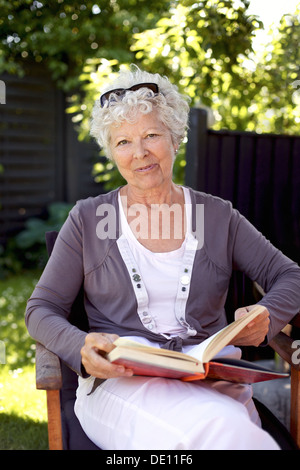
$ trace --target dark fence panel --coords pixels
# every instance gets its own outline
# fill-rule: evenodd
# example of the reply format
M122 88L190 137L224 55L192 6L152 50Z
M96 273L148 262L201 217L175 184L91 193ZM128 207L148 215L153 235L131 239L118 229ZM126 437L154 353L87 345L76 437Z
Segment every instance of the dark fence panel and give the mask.
M0 193L1 201L0 222L1 238L12 230L16 230L22 226L24 219L41 213L41 208L53 200L60 191L55 178L56 163L56 153L54 136L56 131L55 104L59 99L59 95L46 77L25 77L21 79L14 76L6 75L2 77L6 85L6 104L0 106L0 162L4 170L0 175Z
M63 184L66 192L65 196L65 200L73 203L80 199L97 195L103 191L102 185L94 181L92 174L93 166L99 159L99 148L95 141L85 142L87 141L79 141L77 134L74 129L74 125L69 114L65 114L65 125L62 130L64 135L60 138L65 140L64 155L65 165L64 180Z
M0 243L4 242L8 236L17 232L24 226L24 221L33 216L40 216L48 204L55 201L64 201L74 203L78 199L97 194L101 191L101 185L94 183L91 173L94 161L98 155L98 150L95 144L79 143L71 121L71 117L65 113L65 97L63 93L57 90L46 72L41 68L32 68L25 77L21 78L11 75L2 75L1 79L6 83L6 104L0 104L0 164L4 171L0 171Z
M207 128L207 123L206 111L199 109L192 109L187 147L186 184L196 189L227 199L275 245L291 258L300 263L300 136L294 136L228 131L214 131Z

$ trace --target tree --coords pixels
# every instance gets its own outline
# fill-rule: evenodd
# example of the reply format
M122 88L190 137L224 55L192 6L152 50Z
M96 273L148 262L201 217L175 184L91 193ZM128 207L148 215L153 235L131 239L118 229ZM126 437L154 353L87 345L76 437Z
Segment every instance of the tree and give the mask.
M262 23L246 12L250 1L244 0L239 2L210 0L197 2L193 0L180 0L172 11L171 17L159 19L155 28L135 35L136 40L132 47L136 54L136 58L148 69L155 69L172 77L191 98L194 105L198 103L208 106L214 110L216 118L215 129L224 128L263 132L288 133L298 133L300 118L300 81L300 11L299 6L294 14L286 15L282 18L278 32L274 30L269 33L270 43L266 45L261 56L255 56L252 47L252 40L257 29L262 28Z
M0 22L0 72L23 73L27 63L34 62L48 68L53 78L61 88L70 90L78 84L78 77L87 59L93 57L115 59L121 62L130 62L134 56L130 49L133 34L142 30L153 27L160 16L168 14L170 1L151 0L151 9L147 0L100 0L96 1L58 0L42 1L32 0L0 0L1 17Z
M247 106L257 91L256 78L252 71L244 66L245 60L252 55L252 40L256 30L262 26L255 16L247 14L249 0L242 0L238 3L234 0L219 1L215 0L205 0L198 2L191 0L178 0L173 2L169 14L160 18L154 27L134 34L131 50L135 55L135 61L145 69L167 75L180 89L191 97L193 106L199 102L215 110L217 118L216 129L219 121L223 127L245 129L248 121ZM71 111L80 111L79 119L83 118L82 137L87 131L85 116L89 115L91 105L103 81L112 73L120 61L87 60L81 79L86 93L87 114L82 113L81 102Z
M255 128L262 132L272 132L284 134L299 134L300 116L300 51L299 47L300 41L300 3L294 14L282 16L278 31L271 36L271 40L264 50L262 56L258 62L255 72L256 80L260 84L260 88L252 104L253 112L253 120L255 124Z
M156 28L135 35L136 40L133 46L137 57L146 68L155 68L173 78L190 96L193 104L199 102L214 109L218 120L222 122L222 127L237 128L244 127L244 111L241 106L244 97L249 91L249 83L252 79L252 73L242 66L246 58L250 57L252 51L252 40L256 30L262 26L256 17L247 14L248 0L237 2L231 0L225 1L208 0L197 2L190 0L181 0L174 9L170 18L163 18L158 21Z

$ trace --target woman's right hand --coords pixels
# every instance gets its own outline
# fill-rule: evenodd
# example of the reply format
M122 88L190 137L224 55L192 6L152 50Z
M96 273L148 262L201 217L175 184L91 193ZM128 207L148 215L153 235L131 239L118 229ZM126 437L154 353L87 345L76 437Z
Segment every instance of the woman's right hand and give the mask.
M128 369L121 365L112 364L105 358L105 354L111 351L115 347L113 343L118 337L117 335L105 333L88 333L85 339L85 343L81 350L82 362L86 372L90 375L99 378L107 379L108 378L125 377L132 376L133 374L132 370Z

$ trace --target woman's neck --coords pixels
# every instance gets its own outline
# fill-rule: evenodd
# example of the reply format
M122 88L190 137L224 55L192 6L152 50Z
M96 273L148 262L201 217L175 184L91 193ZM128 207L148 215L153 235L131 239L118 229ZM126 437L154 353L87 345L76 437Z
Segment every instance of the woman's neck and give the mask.
M127 205L130 206L133 204L142 204L149 208L153 205L162 204L166 204L170 206L175 203L183 203L183 194L182 189L178 186L171 182L168 187L162 188L152 188L148 190L138 190L140 189L128 185L123 187L120 192L121 196L127 198Z

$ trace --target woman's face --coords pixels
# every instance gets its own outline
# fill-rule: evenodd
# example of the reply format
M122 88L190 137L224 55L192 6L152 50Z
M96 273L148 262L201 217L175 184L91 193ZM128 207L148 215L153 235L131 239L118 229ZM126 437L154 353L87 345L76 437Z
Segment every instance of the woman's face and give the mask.
M119 126L111 126L110 133L110 145L112 156L121 174L130 186L140 190L145 191L161 187L162 189L165 184L169 184L172 179L172 173L176 147L173 143L170 131L158 118L156 110L146 114L139 113L138 117L135 123L124 122Z

